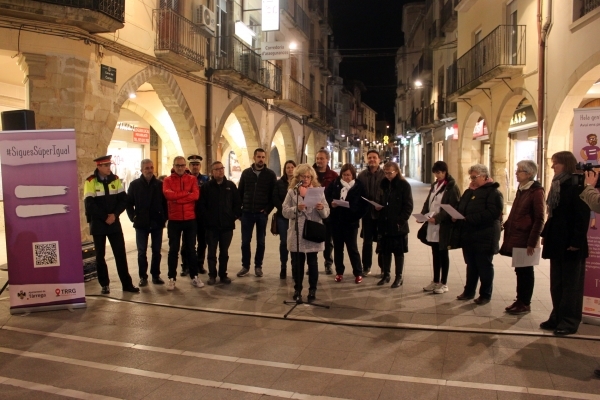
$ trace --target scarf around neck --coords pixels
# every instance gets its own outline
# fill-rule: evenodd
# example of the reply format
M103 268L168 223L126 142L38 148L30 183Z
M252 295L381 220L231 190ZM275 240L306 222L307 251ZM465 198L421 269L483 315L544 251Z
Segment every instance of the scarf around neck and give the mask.
M348 192L354 185L355 184L355 180L350 181L349 183L344 181L345 180L340 179L340 183L342 184L342 187L340 195L340 200L345 200Z
M548 218L552 217L552 211L556 208L560 201L560 194L561 184L565 182L572 177L570 173L563 172L558 174L553 177L549 193L547 200L547 208Z

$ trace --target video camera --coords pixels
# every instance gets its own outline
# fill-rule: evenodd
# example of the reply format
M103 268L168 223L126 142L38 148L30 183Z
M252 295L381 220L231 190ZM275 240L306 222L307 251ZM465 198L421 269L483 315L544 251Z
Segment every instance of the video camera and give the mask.
M592 171L595 175L596 173L595 169L600 169L600 165L596 165L589 163L580 162L576 164L576 169L578 172L572 174L572 179L571 181L573 185L578 186L585 186L585 172ZM600 188L600 178L594 187L596 188Z

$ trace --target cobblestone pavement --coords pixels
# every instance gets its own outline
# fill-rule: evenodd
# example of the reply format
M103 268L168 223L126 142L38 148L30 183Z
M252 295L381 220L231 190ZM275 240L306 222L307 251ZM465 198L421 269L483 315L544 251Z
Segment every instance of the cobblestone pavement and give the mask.
M86 283L87 308L10 316L6 292L0 299L0 399L41 396L45 399L90 398L273 399L277 398L408 399L539 399L562 398L600 399L600 380L593 378L592 371L600 366L600 326L582 324L577 335L559 339L537 328L547 317L550 309L548 262L537 267L532 312L521 316L504 315L504 309L515 297L515 277L508 258L498 256L494 258L495 272L493 300L485 306L455 300L464 285L465 267L460 251L452 251L448 294L434 295L421 291L431 280L431 250L416 240L417 223L412 222L403 285L398 289L376 286L377 279L372 274L357 286L348 272L340 284L324 273L321 256L317 300L330 309L300 305L283 318L292 306L283 304L293 294L292 279L279 280L278 238L268 234L263 278L234 276L240 268L240 230L236 229L230 252L229 272L233 284L192 288L189 278L178 278L176 291L167 292L164 286L149 285L139 294L122 293L112 258L109 262L111 280L111 296L101 296L97 280ZM130 273L138 282L134 232L124 220ZM416 213L420 210L427 193L427 185L412 182ZM161 275L166 278L166 232ZM6 271L0 271L0 283L5 282Z

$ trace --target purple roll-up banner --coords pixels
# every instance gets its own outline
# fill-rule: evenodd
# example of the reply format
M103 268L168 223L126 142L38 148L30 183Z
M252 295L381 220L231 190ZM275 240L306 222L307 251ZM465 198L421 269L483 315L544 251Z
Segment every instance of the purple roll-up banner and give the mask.
M59 130L11 131L0 132L0 160L2 168L2 176L8 272L10 288L10 314L38 311L86 307L81 240L80 234L79 191L77 168L75 131L71 129Z
M589 256L586 261L585 277L583 301L583 321L591 324L600 325L600 213L591 212L588 233ZM573 130L573 150L578 162L590 163L594 165L600 165L600 149L597 145L600 134L600 108L574 109Z

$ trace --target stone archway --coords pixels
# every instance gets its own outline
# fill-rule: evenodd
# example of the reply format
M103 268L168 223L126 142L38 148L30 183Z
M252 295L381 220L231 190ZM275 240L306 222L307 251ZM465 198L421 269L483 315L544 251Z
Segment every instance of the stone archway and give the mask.
M259 130L250 110L249 105L241 97L237 97L225 108L214 136L213 148L217 148L222 135L225 138L235 153L242 170L251 166L253 153L256 148L263 148L258 134Z
M166 71L152 66L149 66L132 77L123 85L116 98L114 104L113 111L118 115L120 109L129 98L130 94L135 92L141 85L147 82L151 84L169 115L173 123L178 134L181 145L182 155L196 154L203 145L200 133L188 104L180 88L173 75ZM107 143L111 140L109 136Z
M469 185L468 172L469 168L473 165L473 159L472 155L473 149L473 132L476 124L480 118L485 118L484 112L479 106L475 105L469 109L462 125L462 128L459 133L458 144L459 149L458 168L458 176L454 178L459 184L461 191L466 189Z
M275 146L277 149L279 157L279 165L283 166L286 161L291 159L296 161L296 142L294 136L294 132L288 117L284 117L279 122L274 129L271 142L271 147Z
M305 145L304 151L304 155L305 157L304 162L312 166L315 162L316 154L317 149L315 143L315 133L316 132L312 131L308 134L307 139Z

